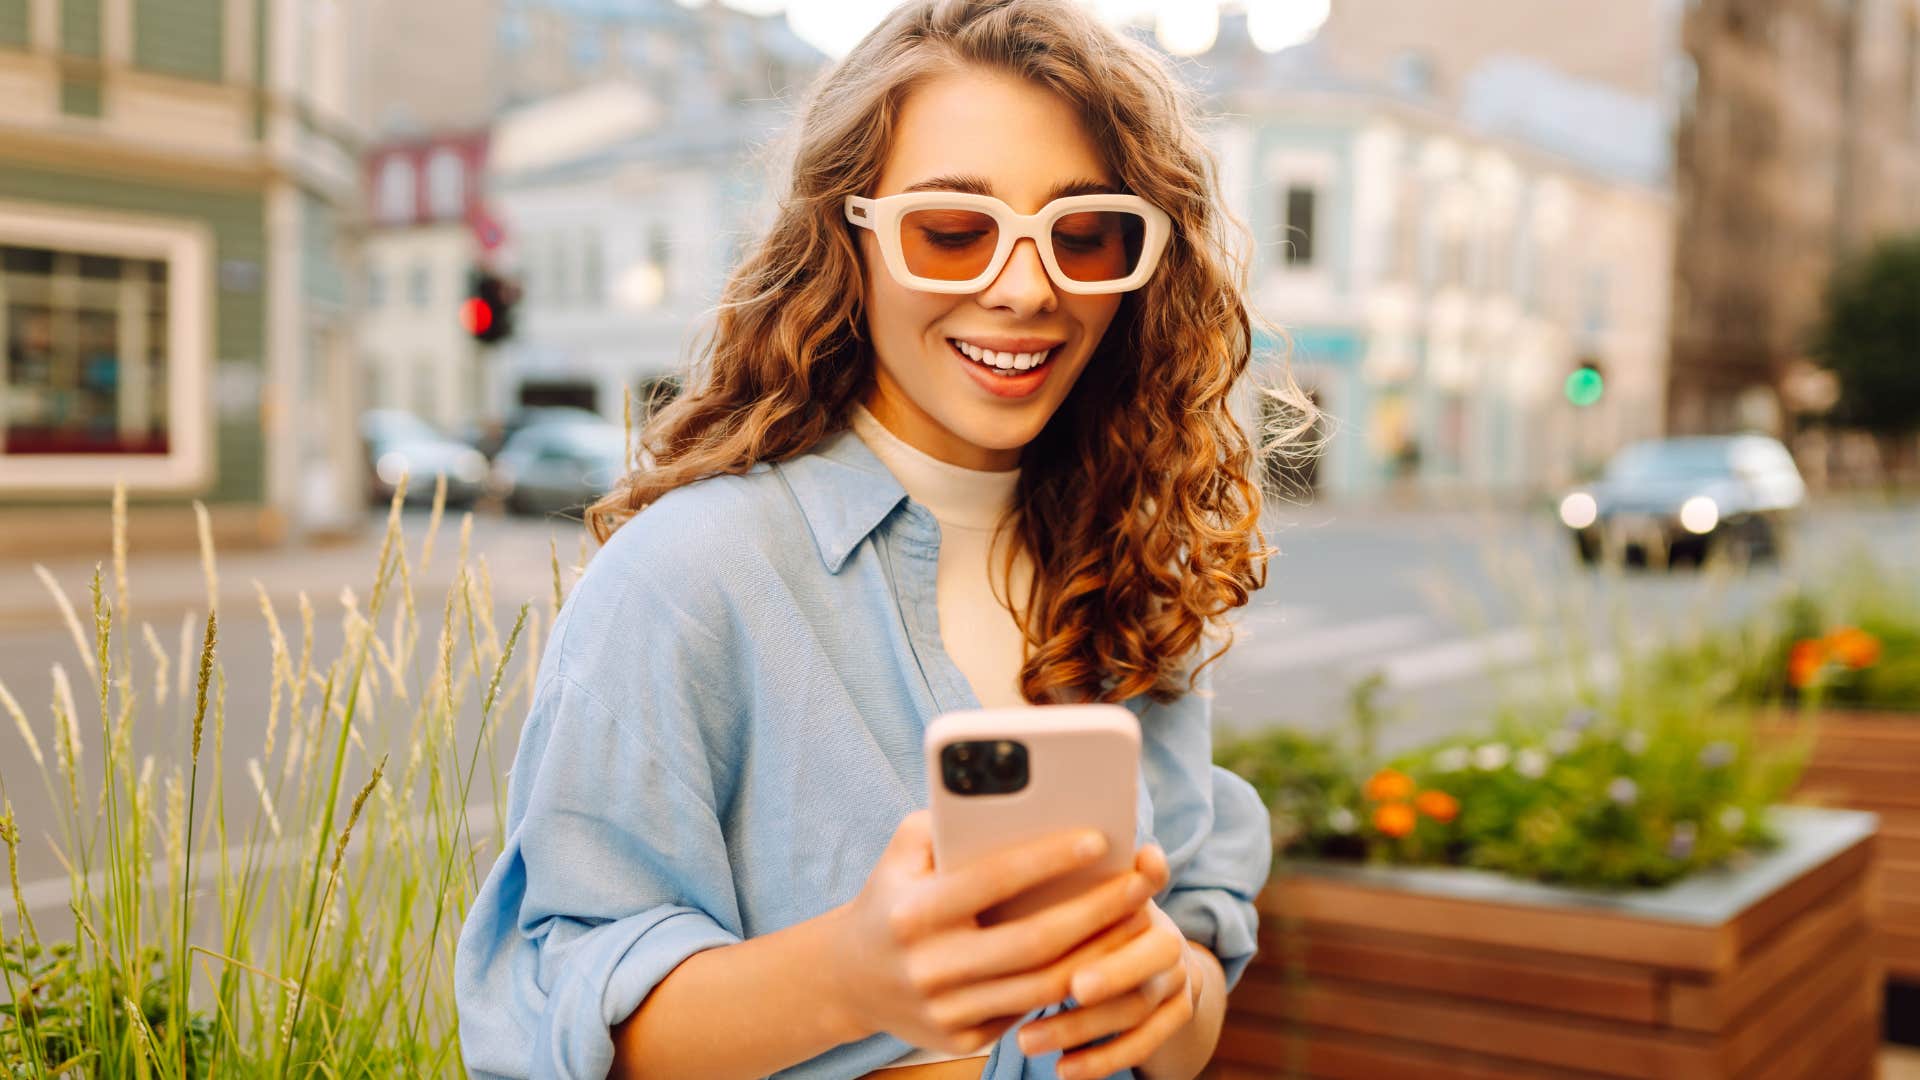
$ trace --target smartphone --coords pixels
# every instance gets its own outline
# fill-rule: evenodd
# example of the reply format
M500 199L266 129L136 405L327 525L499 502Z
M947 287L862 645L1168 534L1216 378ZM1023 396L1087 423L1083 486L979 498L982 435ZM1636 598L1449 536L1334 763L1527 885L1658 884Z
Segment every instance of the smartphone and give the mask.
M1006 846L1063 830L1094 827L1106 835L1109 849L1101 861L1046 881L979 914L982 926L1013 919L1051 905L1131 869L1135 853L1140 737L1137 717L1119 704L1098 703L961 710L940 714L924 735L935 868L944 873Z

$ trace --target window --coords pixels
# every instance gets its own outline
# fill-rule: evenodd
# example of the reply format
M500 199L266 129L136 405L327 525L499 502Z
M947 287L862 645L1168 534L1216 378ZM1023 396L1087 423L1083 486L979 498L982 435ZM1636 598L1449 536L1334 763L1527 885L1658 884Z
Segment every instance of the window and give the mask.
M413 379L411 410L415 415L430 421L440 413L436 406L438 384L436 368L432 357L423 355L415 358L412 371Z
M573 64L583 72L590 72L599 68L605 60L605 52L602 27L593 21L583 21L574 27L571 35L570 52Z
M437 219L458 218L464 214L466 195L465 165L459 154L449 148L435 151L430 159L428 169L428 193L430 212Z
M378 181L377 212L381 220L389 224L410 221L415 215L415 171L411 160L403 156L395 155L388 158L381 167Z
M360 408L365 409L380 408L386 405L382 391L384 367L383 362L377 357L370 356L363 361L362 370Z
M1284 212L1285 231L1283 246L1285 263L1291 267L1307 267L1313 265L1315 253L1315 215L1317 194L1314 188L1304 185L1292 185L1286 190Z
M428 265L423 262L414 264L409 276L409 291L411 303L415 309L425 309L430 305L432 297L431 271Z
M209 408L211 310L204 282L211 278L209 242L199 228L162 221L110 221L42 206L0 203L0 410L0 491L106 488L123 478L133 490L195 490L206 484L211 470Z
M581 291L583 303L590 308L596 308L604 305L603 260L600 233L591 227L582 234L582 252Z
M550 303L556 307L570 305L574 300L572 274L563 233L557 230L550 239L546 266L549 276L547 293Z

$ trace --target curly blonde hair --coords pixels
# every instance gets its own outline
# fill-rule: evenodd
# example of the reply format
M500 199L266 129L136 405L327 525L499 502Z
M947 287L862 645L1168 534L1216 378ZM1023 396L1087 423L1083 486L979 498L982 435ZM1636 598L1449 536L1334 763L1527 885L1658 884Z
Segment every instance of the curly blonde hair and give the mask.
M1252 335L1244 293L1248 263L1227 234L1247 235L1218 199L1216 163L1202 141L1191 96L1153 50L1110 29L1070 0L923 0L901 6L817 82L793 136L791 180L771 224L729 276L687 394L648 418L639 439L642 465L587 511L587 525L603 543L620 524L665 493L699 479L800 456L846 425L872 379L873 356L863 333L864 271L856 238L840 212L845 195L873 193L906 95L928 77L970 67L1011 73L1055 92L1074 107L1125 189L1168 211L1174 228L1161 265L1143 288L1126 295L1089 363L1103 378L1081 380L1026 451L1010 523L1034 563L1034 576L1024 607L1013 612L1028 643L1019 685L1027 701L1175 699L1233 643L1222 617L1265 584L1266 547L1258 526L1262 500L1250 441L1228 405L1249 369ZM1266 410L1270 453L1303 442L1317 411L1281 366L1276 379L1255 389L1282 407ZM1224 641L1204 662L1188 665L1204 636Z

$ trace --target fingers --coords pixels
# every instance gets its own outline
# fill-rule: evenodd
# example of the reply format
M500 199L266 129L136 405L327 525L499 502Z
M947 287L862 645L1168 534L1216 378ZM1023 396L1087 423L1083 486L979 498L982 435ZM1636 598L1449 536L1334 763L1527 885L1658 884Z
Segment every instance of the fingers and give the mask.
M1164 889L1170 879L1170 870L1163 849L1156 843L1150 843L1139 848L1136 852L1134 866L1135 870L1147 876L1152 883L1154 896Z
M1005 1015L1022 1016L1035 1009L1061 1002L1068 996L1070 976L1098 959L1119 949L1154 925L1144 908L1096 935L1050 965L1007 977L960 986L941 997L932 1005L932 1018L946 1026L976 1024L983 1018Z
M1184 963L1184 938L1169 924L1156 922L1154 931L1141 934L1114 952L1102 957L1074 975L1071 984L1072 995L1083 1004L1094 1004L1132 990L1159 974Z
M1022 917L990 927L956 935L941 943L937 962L948 985L982 980L1008 972L1027 970L1053 962L1082 941L1126 918L1146 903L1151 889L1143 875L1129 871L1074 896Z
M1140 1021L1111 1041L1091 1048L1064 1055L1056 1063L1055 1071L1060 1080L1094 1080L1136 1066L1142 1062L1193 1018L1191 997L1185 993L1170 993ZM1118 1007L1117 1001L1096 1008Z
M1106 837L1094 830L1068 830L1006 848L941 877L937 887L927 890L900 919L904 925L897 927L911 934L921 934L965 920L1040 883L1094 862L1106 852ZM1084 840L1093 846L1080 847Z

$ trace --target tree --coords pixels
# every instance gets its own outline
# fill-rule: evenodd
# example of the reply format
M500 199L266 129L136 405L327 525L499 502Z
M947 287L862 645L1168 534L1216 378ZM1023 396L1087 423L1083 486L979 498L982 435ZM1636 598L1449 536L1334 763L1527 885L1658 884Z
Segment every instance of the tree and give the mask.
M1865 257L1838 269L1829 285L1825 316L1815 335L1813 354L1836 375L1841 391L1831 418L1835 423L1868 431L1878 438L1889 480L1912 461L1916 433L1920 433L1920 234L1883 241Z

